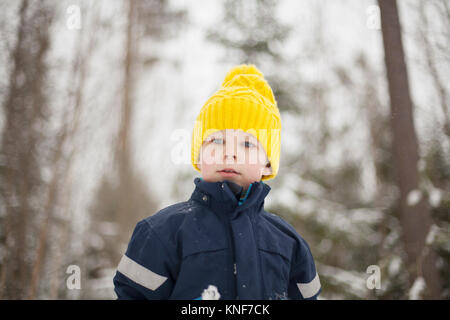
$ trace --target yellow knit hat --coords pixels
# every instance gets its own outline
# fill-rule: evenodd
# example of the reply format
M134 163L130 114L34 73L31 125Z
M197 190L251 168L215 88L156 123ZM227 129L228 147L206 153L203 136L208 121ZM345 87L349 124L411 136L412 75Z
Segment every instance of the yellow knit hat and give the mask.
M280 154L281 130L281 117L272 90L261 72L253 65L247 65L243 64L235 67L230 70L225 78L220 89L209 98L202 108L195 122L192 139L191 157L192 165L196 170L200 171L197 165L201 147L205 138L214 132L229 129L239 129L255 136L263 147L270 162L273 174L263 176L261 180L268 180L274 178L278 173Z

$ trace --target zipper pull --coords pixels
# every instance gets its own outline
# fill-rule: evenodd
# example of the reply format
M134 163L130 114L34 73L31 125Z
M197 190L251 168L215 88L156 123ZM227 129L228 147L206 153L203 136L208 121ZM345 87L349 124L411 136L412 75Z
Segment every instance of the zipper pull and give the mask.
M234 263L234 274L236 275L237 274L237 270L236 263Z

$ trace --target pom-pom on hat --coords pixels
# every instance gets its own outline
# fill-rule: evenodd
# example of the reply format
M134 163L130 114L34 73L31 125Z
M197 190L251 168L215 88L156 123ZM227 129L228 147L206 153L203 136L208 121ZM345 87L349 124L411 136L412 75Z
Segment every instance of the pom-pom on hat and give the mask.
M212 133L227 129L239 129L245 132L253 134L264 148L272 169L272 174L263 176L261 180L268 180L274 178L278 173L280 154L281 130L281 117L272 90L261 72L253 65L247 65L243 64L232 68L226 76L219 90L212 95L203 106L195 122L192 139L191 157L192 165L196 170L200 171L197 165L199 158L200 150L204 140Z

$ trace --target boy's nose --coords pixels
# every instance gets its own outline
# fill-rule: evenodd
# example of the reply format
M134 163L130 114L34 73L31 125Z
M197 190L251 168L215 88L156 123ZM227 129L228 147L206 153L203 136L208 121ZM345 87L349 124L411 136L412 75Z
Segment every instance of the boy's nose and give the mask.
M236 137L232 136L234 135L229 135L226 140L227 141L224 146L224 154L225 160L229 159L234 160L236 159L237 149Z
M230 153L232 154L226 152L224 155L224 159L226 163L231 162L229 163L234 163L237 157L236 156L234 153Z

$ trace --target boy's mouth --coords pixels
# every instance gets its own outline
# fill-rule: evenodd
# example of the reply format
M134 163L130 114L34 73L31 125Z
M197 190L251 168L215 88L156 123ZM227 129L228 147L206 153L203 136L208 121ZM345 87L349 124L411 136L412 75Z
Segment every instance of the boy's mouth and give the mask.
M239 173L233 169L231 168L227 168L217 171L223 175L227 176L232 175L238 175Z

